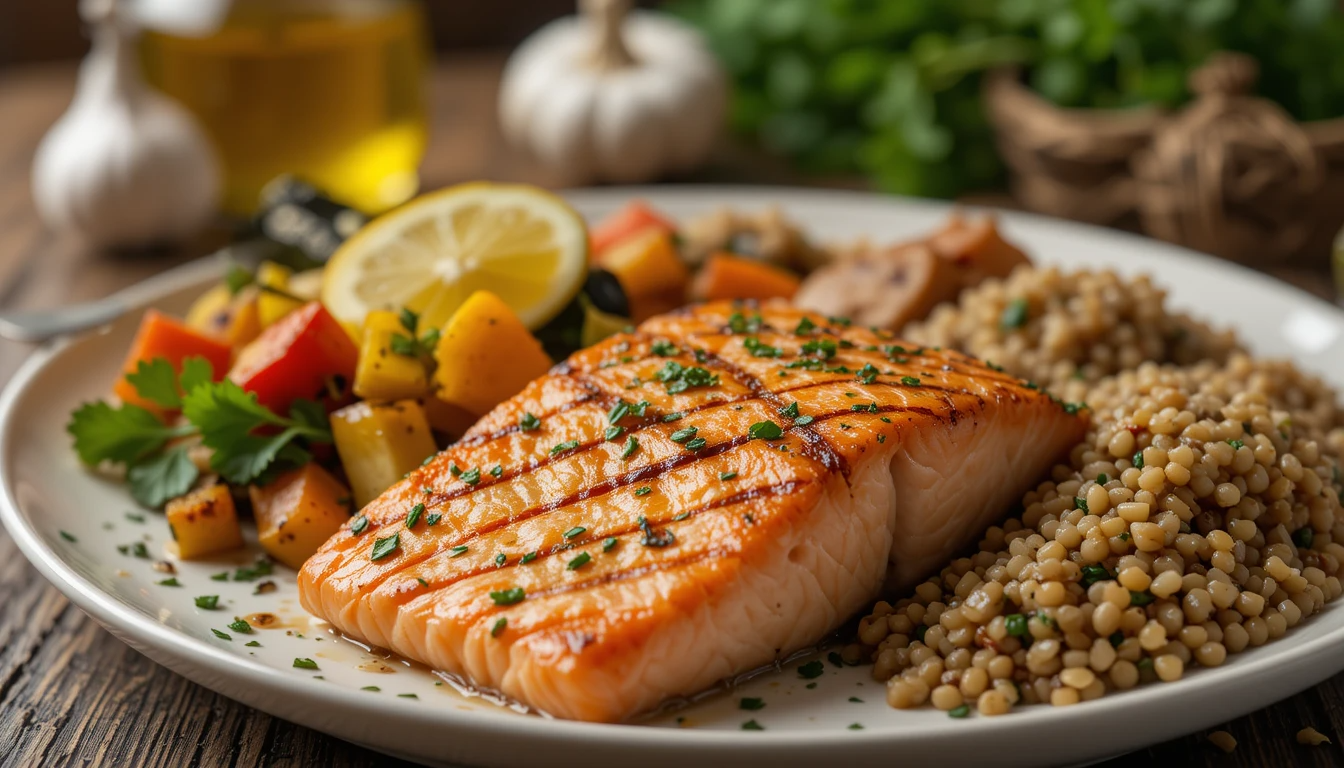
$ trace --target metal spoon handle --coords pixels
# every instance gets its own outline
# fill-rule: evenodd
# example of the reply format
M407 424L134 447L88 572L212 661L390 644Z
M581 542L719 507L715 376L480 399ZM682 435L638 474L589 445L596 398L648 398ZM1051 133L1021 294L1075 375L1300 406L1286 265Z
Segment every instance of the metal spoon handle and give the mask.
M213 254L178 266L100 299L46 310L0 313L0 338L22 343L41 343L61 336L73 334L106 324L124 314L153 300L201 281L212 275L222 275L226 265L239 260L234 249L227 248Z

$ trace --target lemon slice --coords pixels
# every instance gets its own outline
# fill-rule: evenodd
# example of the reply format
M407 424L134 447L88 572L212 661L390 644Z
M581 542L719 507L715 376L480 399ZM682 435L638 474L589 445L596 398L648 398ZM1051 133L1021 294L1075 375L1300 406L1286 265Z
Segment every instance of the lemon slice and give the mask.
M477 290L488 290L501 298L534 331L559 313L582 287L588 265L588 238L582 218L559 197L533 186L481 183L459 185L420 197L368 225L340 247L326 266L321 293L322 302L339 321L358 326L369 311L410 309L420 314L422 327L441 328L464 301Z

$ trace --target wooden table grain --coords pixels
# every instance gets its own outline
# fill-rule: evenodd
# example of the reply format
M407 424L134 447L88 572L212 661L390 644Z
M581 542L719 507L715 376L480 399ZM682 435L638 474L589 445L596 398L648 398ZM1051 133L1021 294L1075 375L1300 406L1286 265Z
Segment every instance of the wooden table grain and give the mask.
M343 766L406 765L337 739L265 715L198 686L137 654L91 621L37 574L0 530L0 765L237 766ZM0 73L0 309L35 308L98 297L177 263L205 254L226 236L222 231L207 233L188 245L156 253L94 254L71 236L46 231L37 219L29 195L29 167L37 141L70 100L74 68L60 65ZM1344 765L1344 680L1342 676L1224 726L1241 744L1231 755L1217 751L1202 732L1115 759L1105 765L1312 766ZM492 107L502 59L497 53L453 57L438 65L432 82L433 138L422 172L427 189L475 177L545 183L548 179L512 154L499 137ZM800 181L781 165L743 151L725 148L696 180L748 183L786 183ZM1325 274L1308 270L1277 275L1324 296L1330 289ZM29 349L0 341L0 384L7 380ZM1330 737L1335 744L1318 747L1299 746L1294 735L1308 725Z

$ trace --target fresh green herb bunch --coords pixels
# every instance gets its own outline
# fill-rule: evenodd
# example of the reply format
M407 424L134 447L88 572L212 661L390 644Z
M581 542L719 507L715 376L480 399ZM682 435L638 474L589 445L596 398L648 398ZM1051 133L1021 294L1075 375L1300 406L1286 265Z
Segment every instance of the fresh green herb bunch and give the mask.
M1217 50L1249 53L1261 65L1257 93L1277 102L1299 121L1344 116L1344 11L1332 0L683 0L672 7L703 30L735 81L732 127L811 172L863 172L885 191L944 197L998 183L1002 171L981 102L980 75L999 64L1022 65L1029 85L1052 102L1068 107L1117 108L1146 104L1175 108L1189 99L1187 76Z
M1002 33L1018 35L1034 43L1036 54L1026 77L1031 87L1053 102L1067 107L1118 108L1149 104L1175 108L1189 99L1188 76L1213 53L1222 50L1243 52L1255 58L1260 67L1258 93L1278 103L1299 120L1326 119L1344 114L1344 65L1336 54L1344 45L1344 15L1334 0L1005 0L998 4L996 24Z
M758 140L767 150L792 157L803 169L814 172L862 172L882 188L896 193L949 197L964 189L989 187L999 181L1002 171L980 103L979 73L995 65L1028 62L1032 48L1023 39L997 32L996 0L687 0L673 7L703 30L735 82L731 127Z

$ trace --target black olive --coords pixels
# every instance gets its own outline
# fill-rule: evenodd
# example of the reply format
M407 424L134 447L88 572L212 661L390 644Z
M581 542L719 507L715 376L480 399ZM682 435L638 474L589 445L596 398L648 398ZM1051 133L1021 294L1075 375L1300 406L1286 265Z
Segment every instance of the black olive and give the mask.
M624 290L615 276L610 272L599 269L593 269L589 271L584 289L585 293L595 308L606 313L622 317L628 317L630 312L628 299Z

